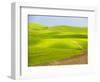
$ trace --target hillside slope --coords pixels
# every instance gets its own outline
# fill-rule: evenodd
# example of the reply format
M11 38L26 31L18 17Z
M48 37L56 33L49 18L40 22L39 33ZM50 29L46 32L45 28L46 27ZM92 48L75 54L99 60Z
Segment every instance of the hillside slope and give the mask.
M85 27L77 27L61 25L59 26L48 26L40 24L32 23L30 24L29 22L28 31L28 66L33 66L44 65L48 65L53 62L63 60L65 59L74 57L82 54L83 53L87 52L88 44L88 29Z

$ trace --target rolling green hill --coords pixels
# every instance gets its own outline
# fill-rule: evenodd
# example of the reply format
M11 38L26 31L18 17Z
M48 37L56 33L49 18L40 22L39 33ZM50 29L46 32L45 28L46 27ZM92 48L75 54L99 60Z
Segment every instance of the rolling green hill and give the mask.
M36 23L29 23L28 25L29 29L35 29L40 30L49 28L45 25Z
M44 65L48 65L52 62L55 61L59 61L64 59L73 57L79 55L80 55L85 52L82 51L86 51L88 47L88 29L85 27L81 27L67 26L63 25L57 26L48 26L40 24L34 23L29 23L28 28L28 66L33 66Z

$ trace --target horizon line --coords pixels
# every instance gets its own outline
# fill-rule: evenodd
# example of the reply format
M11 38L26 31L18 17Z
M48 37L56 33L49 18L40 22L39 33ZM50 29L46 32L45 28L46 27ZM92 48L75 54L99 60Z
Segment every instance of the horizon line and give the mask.
M57 26L66 26L77 27L81 27L84 28L82 27L86 28L89 26L80 26L68 25L48 25L35 22L28 22L28 24L31 23L39 24L50 27Z

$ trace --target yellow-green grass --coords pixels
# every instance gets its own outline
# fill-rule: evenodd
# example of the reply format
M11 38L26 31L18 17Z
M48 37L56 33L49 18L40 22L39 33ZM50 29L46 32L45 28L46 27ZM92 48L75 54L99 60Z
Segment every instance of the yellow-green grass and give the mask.
M88 46L87 47L88 43L88 29L84 27L85 28L81 27L64 26L56 26L50 27L43 25L39 24L29 23L28 32L28 66L33 66L44 65L48 65L52 62L55 61L59 61L64 59L73 57L79 55L81 55L82 54L84 50L86 50Z
M28 53L30 54L29 57L28 64L29 66L42 65L48 65L46 64L50 65L48 64L54 61L57 61L62 60L68 58L70 58L76 56L81 53L81 50L77 50L76 48L76 50L72 49L64 49L60 48L62 49L52 48L41 48L43 49L39 48L34 48L32 49L33 51Z

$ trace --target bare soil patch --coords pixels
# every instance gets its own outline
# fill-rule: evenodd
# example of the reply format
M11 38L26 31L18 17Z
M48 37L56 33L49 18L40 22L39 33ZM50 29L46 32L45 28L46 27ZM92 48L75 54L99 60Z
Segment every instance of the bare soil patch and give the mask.
M88 64L88 55L86 54L81 54L83 55L76 56L72 58L66 59L59 61L55 61L49 64L50 65L63 65L76 64Z

